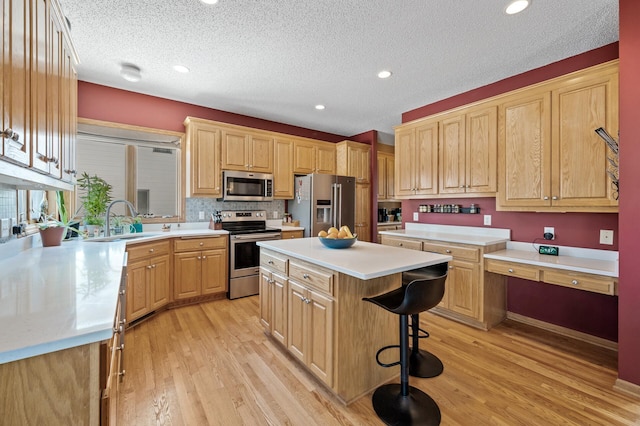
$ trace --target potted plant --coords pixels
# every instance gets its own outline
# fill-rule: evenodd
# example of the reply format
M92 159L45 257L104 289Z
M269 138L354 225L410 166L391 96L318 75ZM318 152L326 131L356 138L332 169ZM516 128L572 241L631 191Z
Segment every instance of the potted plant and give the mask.
M108 204L111 202L111 192L112 186L103 179L95 175L90 177L85 171L77 182L78 187L82 193L80 197L85 214L84 217L84 223L91 236L94 230L88 228L100 227L104 225L104 218Z
M143 216L136 216L132 218L131 219L131 226L132 232L138 233L143 232L142 217Z
M67 212L64 197L64 193L61 191L56 191L56 200L59 219L57 219L52 215L41 212L41 221L38 226L42 242L43 247L55 246L59 246L66 235L68 230L78 228L73 228L73 225L76 224L75 217L70 218Z

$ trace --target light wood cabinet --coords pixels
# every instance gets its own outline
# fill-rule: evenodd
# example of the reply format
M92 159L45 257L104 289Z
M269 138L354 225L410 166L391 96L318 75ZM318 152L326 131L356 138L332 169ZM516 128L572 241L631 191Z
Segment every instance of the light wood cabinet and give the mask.
M396 128L395 141L395 198L413 198L420 196L437 194L438 190L438 121L430 121L413 126Z
M274 144L274 162L273 173L274 179L273 184L274 190L273 194L275 199L294 199L294 189L293 142L287 139L276 138Z
M3 27L2 72L3 101L1 120L2 142L0 159L22 168L14 168L7 164L0 164L0 173L8 177L38 184L44 187L69 190L75 181L75 146L77 111L77 76L75 70L77 59L58 2L54 0L33 0L25 1L5 0L3 4Z
M356 178L355 228L353 232L358 234L358 239L362 241L371 241L372 222L371 221L371 196L370 175L370 146L368 145L349 141L344 141L337 144L336 149L337 158L336 169L339 175L351 176Z
M288 273L288 259L279 255L271 253L269 254L261 255L260 280L260 320L266 332L270 334L280 343L286 347L287 345L287 333L288 281L287 277Z
M187 117L184 123L186 128L187 140L187 153L189 160L189 192L190 196L196 196L213 197L217 198L222 197L222 184L220 130L205 120L196 119L191 117Z
M191 238L187 237L174 240L174 300L182 300L207 295L227 292L227 239L224 234L212 237L200 238Z
M493 105L481 106L443 116L439 120L439 194L451 194L480 193L491 196L496 194L497 184L497 107Z
M274 143L273 136L256 132L251 132L234 128L224 128L221 130L222 152L222 170L231 170L248 171L264 173L273 173L273 167Z
M499 118L500 126L498 151L499 155L499 191L496 205L497 210L550 211L585 211L616 212L618 203L613 192L611 180L606 174L608 149L594 131L599 127L603 127L614 136L618 129L618 67L615 61L573 73L548 83L518 92L505 99L500 107Z
M370 183L370 146L365 144L349 141L344 141L336 144L336 173L339 175L351 176L356 178L356 183L366 184Z
M290 353L305 365L321 380L329 386L333 386L333 300L319 292L290 279L288 290L288 323L287 346Z
M100 402L100 424L103 426L116 425L117 420L118 400L120 385L124 378L126 373L123 360L125 328L124 310L126 294L126 280L121 283L113 327L114 333L112 338L102 343L100 347L100 361L101 367L100 388L102 391Z
M152 312L165 306L170 302L171 272L170 245L168 241L138 244L127 247L129 263L127 270L128 275L127 286L126 321L130 323Z
M316 142L305 140L300 140L296 139L294 142L294 173L299 174L321 173L326 174L336 174L336 149L335 144L326 142Z
M302 230L292 230L282 229L281 232L281 239L286 239L303 238L304 236L304 231Z
M377 197L378 201L393 200L395 197L395 157L393 153L382 152L378 151L377 156L378 182L378 192Z

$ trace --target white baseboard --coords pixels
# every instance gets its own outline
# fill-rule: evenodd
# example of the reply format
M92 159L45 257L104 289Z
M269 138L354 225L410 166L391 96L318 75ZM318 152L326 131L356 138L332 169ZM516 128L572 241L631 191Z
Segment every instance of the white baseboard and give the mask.
M507 318L512 320L518 322L533 326L542 329L553 332L557 334L572 338L589 343L612 350L617 351L618 349L618 343L616 342L567 328L525 316L511 312L507 312Z

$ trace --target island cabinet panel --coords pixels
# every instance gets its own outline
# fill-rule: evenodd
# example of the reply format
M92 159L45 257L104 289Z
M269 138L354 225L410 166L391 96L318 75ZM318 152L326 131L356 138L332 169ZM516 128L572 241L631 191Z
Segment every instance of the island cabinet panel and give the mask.
M379 294L401 286L401 274L368 280L361 280L294 257L261 248L261 283L260 292L261 322L266 332L331 390L343 403L348 404L398 375L398 368L383 368L377 365L375 358L376 352L380 347L398 342L398 317L370 303L364 302L362 298Z

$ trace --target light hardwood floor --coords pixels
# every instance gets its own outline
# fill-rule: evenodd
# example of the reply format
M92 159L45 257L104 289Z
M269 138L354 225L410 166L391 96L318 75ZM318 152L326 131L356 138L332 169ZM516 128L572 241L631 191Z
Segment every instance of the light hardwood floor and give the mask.
M127 373L120 392L118 423L123 425L381 425L371 406L371 393L346 408L276 344L264 334L259 323L258 296L229 301L225 299L166 311L127 331L124 359ZM612 351L576 341L508 320L488 332L477 330L425 312L421 317L422 324L432 335L420 344L439 356L445 365L444 374L432 379L411 378L410 383L431 395L442 410L442 425L640 425L640 400L612 390L616 378L617 354Z

